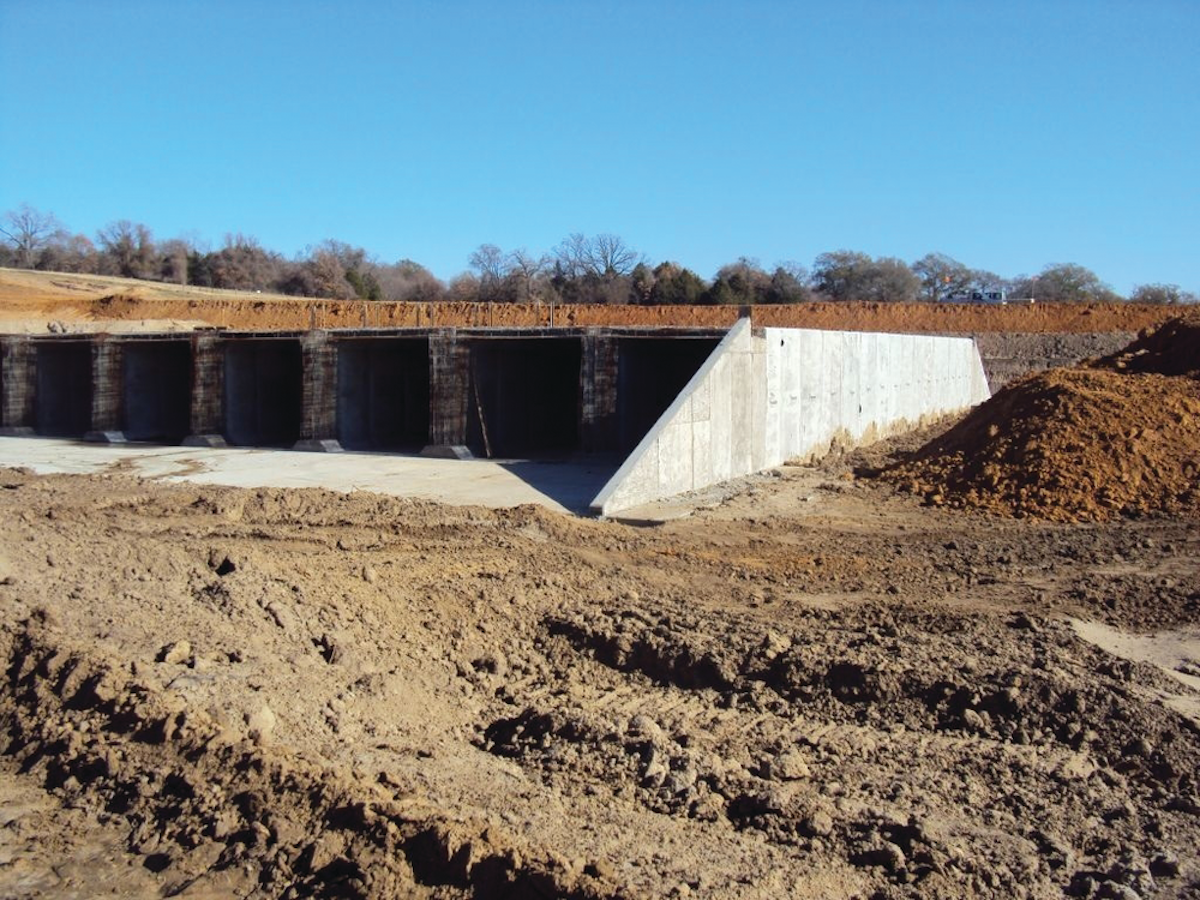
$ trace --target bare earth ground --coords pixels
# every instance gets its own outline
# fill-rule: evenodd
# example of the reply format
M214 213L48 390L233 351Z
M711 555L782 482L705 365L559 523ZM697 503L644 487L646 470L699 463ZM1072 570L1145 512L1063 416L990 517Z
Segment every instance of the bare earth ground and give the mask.
M650 529L565 517L532 508L493 511L330 492L171 487L128 479L0 473L0 644L4 660L0 894L7 896L324 896L828 897L1197 896L1200 892L1200 722L1197 718L1200 524L1163 517L1081 525L1039 523L922 506L880 482L853 479L849 467L881 463L879 449L840 462L753 479L693 517ZM1079 639L1072 618L1144 643L1132 662ZM1174 656L1155 655L1155 633L1175 639Z
M651 529L568 517L529 507L500 511L323 491L170 486L123 476L71 478L0 469L0 895L6 897L894 897L1198 897L1200 885L1200 518L1142 511L1105 521L1051 522L946 506L935 493L853 473L878 473L934 436L927 433L810 468L787 468L705 496L696 515ZM71 309L82 329L153 317L139 301L13 300L0 273L0 318L39 329ZM1144 326L1128 309L1056 312L1057 331L1131 331ZM991 328L1034 331L1041 309L993 313ZM916 307L871 319L897 328L946 321ZM1124 436L1142 459L1160 459L1152 428ZM268 315L275 301L237 301L219 315ZM986 450L1009 433L984 429L975 444ZM843 328L873 312L843 308ZM1000 459L997 484L1021 468ZM269 319L239 319L239 327L271 327Z

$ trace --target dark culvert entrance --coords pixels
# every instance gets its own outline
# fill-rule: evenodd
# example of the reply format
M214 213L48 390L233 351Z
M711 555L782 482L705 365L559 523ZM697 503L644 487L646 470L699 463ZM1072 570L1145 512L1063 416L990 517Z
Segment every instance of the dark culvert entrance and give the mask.
M619 448L624 455L631 452L686 385L719 343L720 338L630 337L619 340L617 363L617 424Z
M583 355L579 338L548 338L481 339L471 343L469 376L468 441L474 454L501 458L542 458L571 455L579 450L580 368Z
M347 450L416 451L429 442L430 406L430 372L429 343L426 337L346 340L338 343L337 402L338 441Z
M93 390L91 341L40 342L36 348L36 394L34 412L34 429L37 434L52 437L81 437L90 430Z
M127 342L123 348L123 379L124 385L122 429L127 440L178 444L189 433L191 384L191 346L189 341L165 341Z
M303 392L302 356L299 341L292 339L231 340L225 347L225 437L231 444L243 446L292 447L300 435Z

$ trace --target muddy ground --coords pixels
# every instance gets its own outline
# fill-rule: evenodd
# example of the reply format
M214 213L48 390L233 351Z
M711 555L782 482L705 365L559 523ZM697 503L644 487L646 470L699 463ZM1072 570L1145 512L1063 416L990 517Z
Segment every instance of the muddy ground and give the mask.
M1048 523L931 507L881 481L855 478L918 438L810 467L750 479L687 519L648 529L534 510L459 509L363 494L170 486L118 477L40 477L0 471L0 724L0 896L371 897L1200 897L1200 522L1156 516L1090 524ZM1123 658L1079 638L1080 630L1133 658Z

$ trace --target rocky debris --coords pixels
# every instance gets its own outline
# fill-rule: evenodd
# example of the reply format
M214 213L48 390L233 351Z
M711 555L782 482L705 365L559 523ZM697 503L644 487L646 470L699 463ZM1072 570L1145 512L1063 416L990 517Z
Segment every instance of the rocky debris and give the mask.
M269 706L264 704L259 709L245 717L248 738L256 744L262 746L270 743L277 723L277 718Z
M161 647L155 661L169 665L177 665L184 664L194 660L192 646L188 640L180 640Z

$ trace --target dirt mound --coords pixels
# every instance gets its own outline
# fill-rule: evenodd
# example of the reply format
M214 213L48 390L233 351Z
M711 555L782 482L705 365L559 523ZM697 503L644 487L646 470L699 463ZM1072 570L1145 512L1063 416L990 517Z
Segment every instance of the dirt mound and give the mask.
M924 495L929 502L1060 521L1105 521L1120 515L1164 513L1200 518L1200 489L1196 477L1200 459L1200 388L1197 340L1200 330L1195 318L1172 321L1154 333L1145 334L1124 350L1089 367L1040 373L1008 386L938 439L886 470L886 476L907 490Z
M1131 344L1117 353L1096 362L1097 367L1132 373L1154 373L1166 375L1200 378L1200 311L1184 317L1170 320L1157 329L1144 332Z

